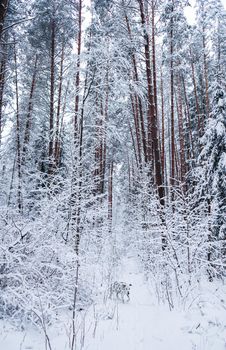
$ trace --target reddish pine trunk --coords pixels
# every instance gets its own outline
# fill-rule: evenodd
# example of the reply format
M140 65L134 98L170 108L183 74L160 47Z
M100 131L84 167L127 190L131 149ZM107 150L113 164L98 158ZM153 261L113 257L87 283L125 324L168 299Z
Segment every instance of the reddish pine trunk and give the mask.
M201 124L200 120L201 116L199 104L197 91L197 87L196 83L195 74L194 64L192 58L192 53L190 48L191 59L191 63L192 75L193 86L195 98L196 107L196 111L198 119L198 135L201 136Z
M155 110L155 104L152 83L152 76L150 60L150 46L148 33L145 33L145 54L146 74L148 89L148 95L147 93L148 101L148 157L150 163L152 160L152 151L154 155L155 179L155 183L156 183L161 204L164 204L164 191L162 178L161 163L160 152L159 148L158 139L157 120ZM141 21L145 31L145 23L146 25L144 10L143 0L138 0L140 5L140 9Z
M145 27L146 25L146 21L145 17L143 0L138 0L140 5L140 9L141 21L143 26L145 43L144 47L145 49L145 60L146 74L147 84L148 92L147 90L148 106L148 116L147 114L148 131L147 140L148 148L147 152L148 156L148 160L149 164L153 159L152 158L152 152L153 148L154 138L152 138L152 131L156 128L154 124L152 128L152 125L153 120L156 116L155 115L155 109L153 92L152 85L152 76L150 58L150 46L149 37Z
M140 166L142 162L141 154L141 150L140 133L139 122L138 107L137 103L138 104L137 98L136 94L134 97L131 93L130 98L131 96L131 102L133 115L135 128L136 138L137 147L134 148L136 149L137 148L137 156L138 154L137 161Z
M157 94L157 83L156 68L156 64L155 45L155 5L154 0L152 0L151 6L152 12L152 56L153 74L153 78L154 92L155 110L157 121L158 119L158 110L157 105L158 107Z

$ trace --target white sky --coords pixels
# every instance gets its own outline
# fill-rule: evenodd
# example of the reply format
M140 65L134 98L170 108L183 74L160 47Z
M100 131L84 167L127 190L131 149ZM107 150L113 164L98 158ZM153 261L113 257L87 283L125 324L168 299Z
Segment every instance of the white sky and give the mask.
M196 0L191 0L189 1L191 5L192 6L186 7L184 11L189 23L192 24L194 24L195 20L195 10L194 8ZM86 29L90 23L91 18L90 15L91 14L86 13L84 17L84 23ZM91 4L91 0L84 0L84 4L87 6L90 6ZM226 0L221 0L222 3L225 9L226 9Z
M195 0L190 0L191 7L190 5L190 7L186 7L184 11L189 23L192 24L194 24L195 20L195 10L194 8L195 4ZM222 3L225 9L226 9L226 0L221 0Z

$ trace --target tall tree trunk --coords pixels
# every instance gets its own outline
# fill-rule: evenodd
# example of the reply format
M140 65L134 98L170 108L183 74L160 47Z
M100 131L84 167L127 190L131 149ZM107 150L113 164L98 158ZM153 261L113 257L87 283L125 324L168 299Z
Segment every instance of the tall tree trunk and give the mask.
M19 103L19 99L18 78L18 69L17 58L16 45L14 42L14 54L15 74L15 79L16 99L16 139L17 159L17 166L18 178L17 199L19 212L22 212L22 183L21 162L21 152L20 131L20 124Z
M33 105L33 98L35 89L37 70L37 60L38 62L37 54L35 58L34 68L31 85L29 100L28 105L28 111L27 111L25 127L23 145L22 155L21 164L24 165L25 163L26 155L27 151L27 147L29 143L30 139L31 125L31 121Z
M129 195L131 192L132 185L131 180L131 171L130 160L128 152L127 153L127 159L128 173L128 183Z
M152 151L154 155L155 179L155 183L156 183L161 204L164 205L164 190L162 178L161 162L159 145L158 140L157 120L156 113L152 82L152 77L150 57L150 45L148 33L144 32L145 40L145 55L146 75L148 91L147 93L148 103L148 157L150 163L152 160ZM141 22L143 26L145 32L145 26L146 22L145 17L143 0L138 0L140 6L140 10Z
M81 233L81 224L80 226L81 218L81 196L82 174L82 166L81 161L82 157L83 119L83 111L80 121L80 126L79 123L79 107L80 73L80 57L81 53L82 31L82 0L79 0L78 7L78 34L77 57L77 69L75 83L75 90L76 94L75 99L74 124L74 152L77 152L77 147L79 147L78 152L78 159L74 158L73 166L72 191L71 201L72 203L72 229L75 241L76 267L74 294L73 310L72 319L72 343L71 350L74 350L75 346L76 334L76 307L78 290L79 274L80 260L79 256Z
M74 167L78 168L78 173L76 168L73 175L79 178L73 178L73 182L78 185L77 196L77 200L74 204L74 210L76 214L76 227L75 246L75 250L77 255L78 255L80 240L80 210L81 212L80 203L80 197L81 185L80 187L81 179L80 177L81 173L81 167L82 149L83 127L83 119L79 121L79 101L80 79L80 57L81 53L82 31L82 0L79 0L78 15L78 21L79 25L78 32L77 55L77 58L75 86L76 93L75 100L75 107L74 130L74 141L75 147L79 147L78 152L79 152L77 162L78 160L78 164L74 163ZM74 151L77 152L76 148Z
M210 111L209 108L209 89L208 72L207 60L206 47L206 39L204 26L203 25L202 31L203 49L203 64L204 70L205 88L205 94L206 110L206 114L208 118L209 116Z
M200 137L203 130L201 130L201 122L200 120L201 116L199 104L198 98L197 87L195 75L195 71L194 64L192 56L192 52L190 48L191 61L192 79L194 92L196 108L196 112L198 120L198 134Z
M155 108L156 118L158 121L158 112L157 89L157 82L156 67L156 63L155 44L155 11L156 1L152 0L151 4L152 16L152 56L153 74L153 78L154 94Z
M158 132L156 111L155 104L155 100L153 91L152 80L151 64L150 59L150 45L148 33L146 31L146 22L145 17L143 0L138 0L140 7L140 13L142 26L143 26L145 42L145 57L146 75L148 91L147 90L148 110L148 114L147 118L148 124L148 159L150 163L153 161L155 172L154 178L158 193L161 207L165 205L165 194L162 174L161 163L161 158L159 145L158 138L159 133ZM162 234L162 250L165 251L167 244L167 239L165 235L166 234ZM163 226L165 226L165 219L162 210L160 214Z
M159 147L160 153L161 155L161 151L160 132L160 125L158 115L158 103L157 84L157 79L156 62L156 58L155 39L155 8L157 3L156 0L152 0L151 5L151 13L152 19L151 17L152 29L152 61L153 79L154 95L155 109L157 128L157 135L159 142ZM163 171L164 171L162 168L162 176L163 182L164 184L164 180Z
M67 99L69 87L69 82L68 80L66 87L62 109L60 117L58 142L58 145L57 149L56 158L58 161L58 165L60 164L61 160L61 145L63 138L64 124L65 110L66 112Z
M171 105L171 185L174 186L175 180L175 131L174 122L175 124L174 117L174 70L173 53L174 55L173 34L174 36L173 29L174 24L173 22L174 2L173 0L172 1L172 10L170 22L170 85Z
M134 124L135 128L136 140L137 147L135 147L135 149L137 148L137 156L138 154L137 160L139 165L141 165L142 161L141 152L140 132L139 123L139 119L138 104L137 97L135 94L133 97L132 92L130 96L131 100L132 112L133 112Z
M145 43L144 45L145 53L145 62L146 74L147 84L148 92L147 90L148 106L148 112L147 119L148 129L147 142L148 148L147 152L148 156L148 162L150 163L153 161L152 156L153 146L154 140L152 137L152 132L155 128L155 125L152 125L153 122L155 117L155 110L154 99L152 81L152 75L150 57L150 47L149 36L146 30L146 17L144 11L144 5L143 0L138 0L140 6L140 10L141 22L143 27Z
M163 88L163 84L162 67L161 69L161 88L160 86L161 92L161 105L162 123L162 137L161 154L162 172L162 177L164 182L165 164L165 121L164 104L164 97Z
M108 213L109 229L110 234L112 231L112 226L113 208L113 165L113 160L110 164L109 169L108 187Z
M183 117L182 96L181 95L181 83L179 75L178 76L177 82L178 90L178 124L179 134L180 154L180 179L183 184L185 180L186 168L185 157L184 140L184 136Z
M134 152L136 163L137 168L139 168L140 163L138 158L136 145L134 137L132 128L130 123L128 119L129 128L131 136L132 143L134 151Z
M184 92L185 108L186 111L185 114L187 118L187 121L189 129L189 144L188 157L190 160L194 158L194 145L192 131L192 127L191 120L190 111L187 94L186 88L185 81L184 77L182 77L183 89Z
M60 132L60 118L61 108L62 92L63 76L64 56L64 44L63 42L62 49L61 57L60 68L59 82L58 95L57 111L56 116L56 132L55 137L54 154L55 166L58 167L60 162L59 155L60 157L60 150L59 152L60 146L60 142L59 138Z
M141 135L143 151L144 159L144 160L147 165L148 160L147 145L146 135L144 121L144 116L142 104L142 100L141 100L140 96L137 95L136 98L138 102L139 118L139 120L138 127L140 123L140 125L139 129L141 130ZM134 79L137 84L139 83L139 79L137 65L136 57L134 52L133 51L131 55L132 59L132 62L134 74ZM125 12L125 19L129 36L131 43L133 42L132 39L132 35L129 21L128 17Z
M78 120L79 104L80 76L80 61L81 49L82 29L82 0L79 0L79 6L78 23L79 27L78 32L77 54L77 63L76 67L77 71L76 70L75 89L76 93L75 100L75 108L74 127L74 139L76 144L77 142L79 130L78 128L79 122Z
M4 20L7 13L8 6L9 0L0 0L0 40L1 42L3 29L4 24Z
M99 101L98 94L97 92L96 95L96 110L95 131L95 137L94 135L95 143L95 160L94 179L95 179L94 194L100 194L101 173L101 169L102 151L102 135L103 119L104 115L103 110L103 105L102 101Z
M96 139L95 152L95 169L94 173L95 179L95 189L93 193L104 194L105 181L106 169L106 127L108 111L109 86L108 75L109 67L107 65L106 72L106 84L105 97L104 94L100 94L100 97L96 92L96 111L98 116L96 120L96 134L95 141Z
M108 116L108 112L109 92L109 67L107 68L106 79L106 92L104 112L103 117L104 115L103 121L102 132L102 158L101 165L102 163L101 174L101 193L104 194L104 187L106 172L106 155L107 151L106 134L107 130L106 129L106 124Z
M51 72L50 79L50 106L49 127L49 171L48 169L49 174L51 174L53 169L53 156L54 130L54 99L55 79L55 20L53 17L51 25L51 59L50 74Z
M4 92L5 82L6 64L7 59L6 54L5 52L2 57L0 68L0 145L1 147L2 137L2 132L3 114L3 100Z

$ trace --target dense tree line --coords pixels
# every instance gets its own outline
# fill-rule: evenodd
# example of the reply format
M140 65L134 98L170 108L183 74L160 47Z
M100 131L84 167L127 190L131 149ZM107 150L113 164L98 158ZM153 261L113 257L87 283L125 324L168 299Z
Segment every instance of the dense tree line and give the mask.
M211 281L225 275L226 252L226 13L220 0L196 0L196 22L190 25L183 9L191 5L187 0L115 0L92 0L88 8L84 0L42 0L38 1L2 0L0 4L0 222L0 314L9 316L15 320L23 318L38 322L45 317L48 322L57 309L71 307L73 328L72 349L75 341L75 319L77 310L91 304L96 297L97 287L100 283L110 283L113 276L113 267L119 260L123 249L135 249L148 278L153 278L161 300L167 300L172 308L174 304L174 294L184 296L189 286L197 284L203 277ZM116 232L119 225L125 228L117 246Z

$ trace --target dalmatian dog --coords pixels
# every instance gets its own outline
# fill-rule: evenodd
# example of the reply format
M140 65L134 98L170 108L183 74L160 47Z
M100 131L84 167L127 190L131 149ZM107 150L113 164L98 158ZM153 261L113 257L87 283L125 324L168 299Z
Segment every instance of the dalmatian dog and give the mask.
M132 285L133 284L128 284L125 282L119 282L115 281L115 282L111 284L110 289L110 298L112 299L113 295L114 297L115 295L116 299L120 300L124 303L125 301L129 302L130 300L130 288ZM126 301L125 299L126 297Z

